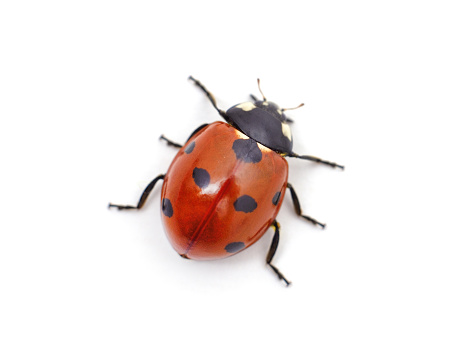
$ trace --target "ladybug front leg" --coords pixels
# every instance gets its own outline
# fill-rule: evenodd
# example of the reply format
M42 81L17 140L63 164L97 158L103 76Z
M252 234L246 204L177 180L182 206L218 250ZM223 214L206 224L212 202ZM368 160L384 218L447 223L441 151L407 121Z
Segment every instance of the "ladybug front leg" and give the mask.
M250 98L255 102L259 101L259 99L255 96L252 94L250 94Z
M337 167L343 170L344 170L344 166L340 165L336 163L324 160L314 156L306 155L299 155L295 153L291 152L286 155L288 157L293 157L301 159L308 160L326 165L333 167Z
M228 118L225 111L218 108L216 102L215 98L212 93L210 93L202 83L191 76L189 76L189 80L193 81L195 85L201 89L206 95L210 102L211 102L213 106L224 119L228 122Z
M111 208L117 208L118 210L129 209L141 209L145 203L149 195L158 181L164 179L165 175L166 174L161 174L151 181L145 189L142 194L136 206L126 205L120 205L112 204L110 203L108 207Z
M276 274L277 275L279 279L283 280L286 284L286 286L288 286L292 283L286 279L284 275L280 272L278 268L275 267L271 262L276 252L279 242L279 225L278 223L275 219L270 227L273 227L275 232L272 241L271 245L266 258L266 262Z
M291 195L295 211L297 215L307 220L316 225L323 227L321 228L325 228L325 224L319 222L311 217L302 214L302 211L299 200L295 191L294 187L289 183L287 183L287 188L289 188Z

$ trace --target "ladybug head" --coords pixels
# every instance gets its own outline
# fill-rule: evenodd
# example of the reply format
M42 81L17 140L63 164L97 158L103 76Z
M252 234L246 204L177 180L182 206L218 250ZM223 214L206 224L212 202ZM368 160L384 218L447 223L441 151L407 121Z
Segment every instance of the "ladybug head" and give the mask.
M293 141L291 130L288 123L292 121L288 120L283 112L289 109L280 108L277 104L267 101L260 90L264 100L258 100L252 95L254 102L246 102L235 105L226 111L227 121L252 139L273 150L280 153L292 153ZM304 104L300 104L297 108Z

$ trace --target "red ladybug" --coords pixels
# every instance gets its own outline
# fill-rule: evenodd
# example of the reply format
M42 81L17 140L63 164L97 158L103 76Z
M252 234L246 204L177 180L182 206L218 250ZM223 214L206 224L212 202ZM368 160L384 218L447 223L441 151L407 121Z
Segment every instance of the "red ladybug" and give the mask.
M296 157L343 169L343 166L311 156L295 154L292 150L293 140L288 123L293 122L283 114L286 110L267 100L262 93L263 101L251 96L253 102L240 103L225 111L218 108L212 94L196 79L189 77L207 96L214 107L227 123L219 121L201 126L195 130L183 146L160 136L170 145L180 148L166 174L159 175L147 186L136 206L108 204L119 209L139 209L144 205L149 194L159 180L164 180L161 195L162 217L166 233L174 249L185 259L210 260L228 257L245 249L260 239L270 226L275 232L265 261L287 285L291 284L272 263L279 241L279 225L275 219L283 201L287 187L290 191L296 213L307 220L323 228L325 225L302 213L299 201L294 189L288 182L288 165L285 157Z

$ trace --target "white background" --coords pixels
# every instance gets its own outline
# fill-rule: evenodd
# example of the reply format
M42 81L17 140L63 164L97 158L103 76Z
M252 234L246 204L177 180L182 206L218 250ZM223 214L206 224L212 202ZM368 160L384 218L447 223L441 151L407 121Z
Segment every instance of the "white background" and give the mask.
M470 1L242 1L231 3L220 1L91 1L3 1L0 6L0 151L3 174L0 186L0 362L473 362L473 234L472 229L473 13ZM135 203L149 180L166 170L176 151L158 140L161 133L181 143L197 125L220 119L201 92L186 79L191 73L212 91L223 109L248 99L248 93L258 93L256 78L260 77L265 95L285 108L305 102L305 107L291 112L296 152L319 156L346 165L345 173L301 160L290 160L290 181L296 187L305 213L328 223L324 232L294 215L288 194L278 219L281 224L281 244L274 262L294 283L286 289L264 264L272 233L245 252L223 261L201 262L182 260L167 242L160 219L159 188L141 212L108 211L107 203Z

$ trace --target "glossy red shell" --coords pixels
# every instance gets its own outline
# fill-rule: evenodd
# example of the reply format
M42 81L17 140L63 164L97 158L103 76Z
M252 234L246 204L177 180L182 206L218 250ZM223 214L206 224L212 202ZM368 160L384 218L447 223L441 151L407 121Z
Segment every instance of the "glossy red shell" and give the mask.
M207 126L191 138L179 151L170 166L164 180L161 196L162 218L166 233L173 247L181 256L192 259L210 260L227 257L246 248L258 240L272 224L278 213L283 200L287 184L288 172L288 164L282 156L260 144L255 143L261 152L261 160L257 162L248 162L237 155L233 144L238 139L248 140L248 137L231 126L222 122L216 122Z

